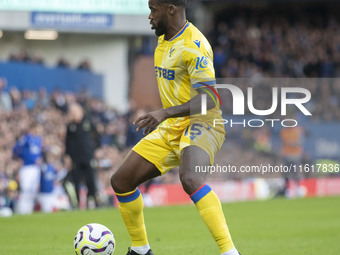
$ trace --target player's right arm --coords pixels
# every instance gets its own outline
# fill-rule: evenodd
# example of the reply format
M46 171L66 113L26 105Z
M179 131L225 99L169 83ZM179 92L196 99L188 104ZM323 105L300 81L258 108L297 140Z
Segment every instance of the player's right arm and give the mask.
M20 138L16 143L13 148L13 156L16 157L20 158L22 155L24 145L25 147L26 141L26 136L24 136Z
M198 95L197 95L185 103L184 104L171 107L148 113L138 118L134 123L137 127L137 131L142 130L140 129L145 128L144 135L154 130L158 125L164 121L169 118L183 117L192 115L200 113L201 109L201 94L206 94L206 91L201 89L197 89ZM207 109L209 110L215 107L215 102L211 97L207 95Z

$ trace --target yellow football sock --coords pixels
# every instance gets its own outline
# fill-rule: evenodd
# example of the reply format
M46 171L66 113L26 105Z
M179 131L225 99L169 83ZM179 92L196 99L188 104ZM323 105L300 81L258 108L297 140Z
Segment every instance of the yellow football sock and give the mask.
M148 244L147 236L144 222L143 209L143 201L142 196L138 188L131 192L126 193L122 194L116 194L119 202L119 208L123 219L130 236L133 248L134 247L144 246Z
M224 215L219 198L217 196L208 185L204 185L190 196L194 203L202 218L220 249L221 253L224 253L234 248L234 246Z

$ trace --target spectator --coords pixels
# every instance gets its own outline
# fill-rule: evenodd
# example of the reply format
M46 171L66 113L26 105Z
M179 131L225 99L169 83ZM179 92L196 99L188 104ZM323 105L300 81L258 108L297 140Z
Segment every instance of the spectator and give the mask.
M85 60L81 61L78 67L78 70L91 71L91 65L89 59L83 59Z
M12 209L10 207L10 201L8 196L7 195L7 186L4 178L0 178L0 217L7 217L12 215L13 213Z
M47 93L47 92L46 88L42 87L39 90L36 104L43 109L47 109L50 105L50 99Z
M57 67L62 68L70 68L71 66L71 65L68 60L63 57L60 57L57 63Z
M126 142L125 144L126 146L131 148L139 142L145 135L143 134L143 130L138 131L136 130L136 126L132 124L134 120L138 119L138 118L146 113L146 111L142 109L138 110L132 116L129 121L129 123L127 127L126 138Z
M21 100L22 100L20 91L16 88L15 87L11 88L10 92L10 96L12 105L12 109L16 109L20 107L21 107L22 103Z
M12 110L12 102L10 97L8 93L4 91L4 88L7 86L7 82L6 78L1 78L0 76L0 110L2 110L7 112Z
M291 166L294 165L298 166L301 165L303 156L303 136L304 136L302 127L297 126L295 127L287 128L283 128L280 133L281 140L282 144L282 148L281 152L283 157L284 164L292 171L284 174L285 180L285 185L284 189L282 193L289 198L300 196L299 189L299 182L300 178L298 171L294 171Z
M52 95L52 102L56 108L60 110L62 113L66 113L67 111L67 103L65 95L58 89L54 91Z

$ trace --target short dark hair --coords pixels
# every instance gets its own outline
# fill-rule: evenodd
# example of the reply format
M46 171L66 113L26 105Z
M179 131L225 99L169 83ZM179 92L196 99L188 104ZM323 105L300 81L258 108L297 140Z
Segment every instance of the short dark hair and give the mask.
M159 3L164 4L171 4L175 6L181 7L185 7L184 8L187 6L187 1L185 0L158 0Z

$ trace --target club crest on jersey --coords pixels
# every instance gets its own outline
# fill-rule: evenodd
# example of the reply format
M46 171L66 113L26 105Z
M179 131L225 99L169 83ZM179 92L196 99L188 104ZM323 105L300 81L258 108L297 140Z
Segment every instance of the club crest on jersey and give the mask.
M169 52L169 57L171 57L173 52L175 51L175 48L173 47L172 46Z
M199 69L204 69L208 67L208 62L207 57L202 56L204 57L199 58L201 57L198 57L195 59L196 63L196 70Z

